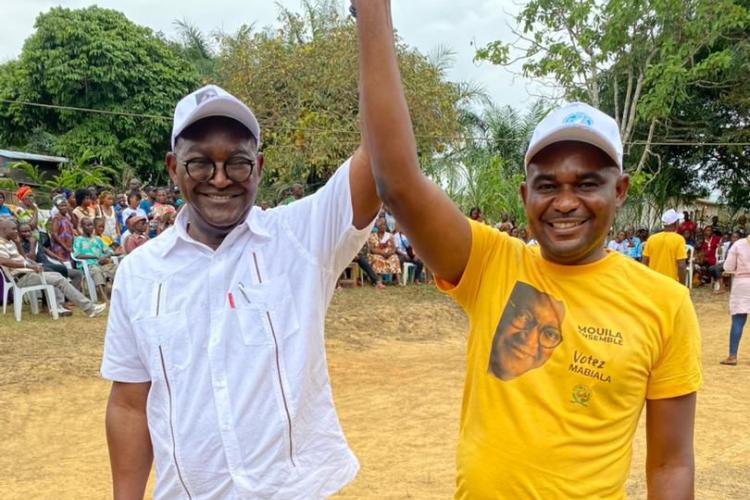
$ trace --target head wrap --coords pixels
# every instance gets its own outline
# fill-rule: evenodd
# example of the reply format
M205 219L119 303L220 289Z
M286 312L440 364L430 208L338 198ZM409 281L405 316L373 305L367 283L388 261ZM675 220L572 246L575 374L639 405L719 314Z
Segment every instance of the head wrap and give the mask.
M26 196L33 193L32 189L28 186L22 186L16 191L15 195L18 200L21 200Z
M52 199L53 206L58 207L62 202L66 202L67 198L63 195L57 195Z

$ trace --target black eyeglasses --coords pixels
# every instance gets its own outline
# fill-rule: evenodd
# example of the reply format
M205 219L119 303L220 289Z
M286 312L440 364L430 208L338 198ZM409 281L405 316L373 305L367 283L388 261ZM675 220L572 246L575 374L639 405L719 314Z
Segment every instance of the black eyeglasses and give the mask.
M526 308L518 305L511 301L510 304L514 310L513 316L510 324L515 328L522 331L528 335L536 327L540 326L535 316ZM563 339L559 330L552 326L548 325L543 325L537 329L539 345L547 349L552 349L561 344Z
M228 178L235 182L241 183L247 181L252 174L255 164L255 160L243 157L234 157L223 162L225 173ZM217 167L217 163L207 158L196 158L182 162L185 168L189 177L196 182L206 182L214 177Z

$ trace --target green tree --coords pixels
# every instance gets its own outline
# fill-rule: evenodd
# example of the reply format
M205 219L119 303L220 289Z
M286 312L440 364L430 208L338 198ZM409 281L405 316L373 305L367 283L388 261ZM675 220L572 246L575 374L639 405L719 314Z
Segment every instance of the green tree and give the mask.
M19 147L29 144L47 144L48 152L78 158L91 151L100 163L120 168L129 164L146 178L164 174L162 164L171 126L170 117L177 101L198 85L198 75L192 65L174 52L162 36L131 22L121 12L95 7L76 10L53 8L37 17L34 33L26 40L20 57L0 67L0 142ZM125 114L116 115L54 109L24 105L20 101L108 111Z
M473 207L479 207L489 221L498 221L501 213L506 212L520 223L526 218L519 194L519 185L524 179L524 157L528 141L535 127L547 113L548 109L544 102L538 101L524 114L509 106L497 107L489 102L479 114L465 110L461 120L464 127L461 143L431 163L427 172L437 180L466 213Z
M263 127L263 141L267 167L263 196L274 197L288 183L303 181L312 186L320 185L359 144L357 40L353 22L344 13L343 3L334 0L304 1L302 11L296 12L280 7L279 28L258 30L246 25L235 34L222 37L218 57L219 82L254 108ZM443 51L431 58L399 42L398 49L406 92L413 118L420 156L426 163L459 137L459 103L474 95L471 87L447 82L444 74L451 55Z
M722 71L731 65L732 48L716 44L748 24L748 9L738 0L610 0L603 2L592 0L530 0L518 16L517 43L493 42L477 51L477 58L505 66L519 60L523 60L523 73L527 76L545 80L561 88L567 98L583 99L615 116L626 144L626 161L630 170L640 173L651 160L659 161L652 148L660 127L671 117L675 108L686 101L691 86L705 82L717 83Z

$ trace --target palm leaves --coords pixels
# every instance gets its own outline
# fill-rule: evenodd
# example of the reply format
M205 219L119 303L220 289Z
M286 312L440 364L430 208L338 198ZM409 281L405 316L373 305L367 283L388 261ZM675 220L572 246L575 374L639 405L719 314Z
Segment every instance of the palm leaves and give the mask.
M466 211L472 207L479 207L490 220L498 220L501 213L506 212L520 221L525 217L519 194L519 187L524 178L524 155L531 133L549 109L543 102L536 102L525 114L509 106L498 107L486 102L484 109L478 112L470 109L462 109L460 120L465 132L460 145L425 168L434 178L438 179L448 194Z
M79 158L61 165L59 169L58 174L49 179L44 176L37 166L24 162L16 162L9 165L10 169L17 169L24 172L29 182L50 190L57 188L65 188L73 190L94 186L111 186L114 179L118 179L120 175L118 169L96 164L96 157L90 150L86 150Z

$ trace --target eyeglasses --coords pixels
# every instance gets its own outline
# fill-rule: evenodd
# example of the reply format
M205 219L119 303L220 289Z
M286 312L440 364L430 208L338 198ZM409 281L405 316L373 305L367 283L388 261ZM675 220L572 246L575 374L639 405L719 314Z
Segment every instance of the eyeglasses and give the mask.
M234 157L223 162L225 173L228 178L235 182L241 183L247 181L252 174L255 165L255 161L251 159L243 157ZM185 168L189 177L196 182L206 182L214 177L217 167L217 163L207 158L196 158L182 162Z
M524 307L520 307L511 301L510 303L514 310L513 317L511 321L511 326L527 334L531 333L533 329L539 326L537 319L529 310ZM558 329L550 325L544 325L537 329L538 333L538 342L543 348L552 349L560 345L563 339L561 334Z

